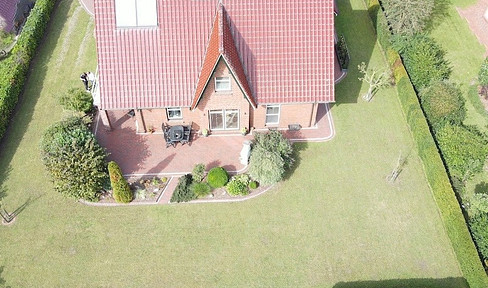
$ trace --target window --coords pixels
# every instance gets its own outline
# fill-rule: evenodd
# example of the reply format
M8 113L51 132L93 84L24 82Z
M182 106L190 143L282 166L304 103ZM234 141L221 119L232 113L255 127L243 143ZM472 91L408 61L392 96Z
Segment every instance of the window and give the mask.
M266 108L266 125L273 124L278 124L279 122L280 110L280 106L278 105L267 105Z
M157 26L157 9L156 0L115 0L116 24L117 27L144 27Z
M167 108L167 116L168 120L182 119L182 112L180 107L175 107L173 108Z
M209 112L210 124L210 130L235 130L239 128L239 110L235 109L230 110L212 110Z
M225 77L216 77L215 80L215 91L230 91L231 89L231 81L229 76Z

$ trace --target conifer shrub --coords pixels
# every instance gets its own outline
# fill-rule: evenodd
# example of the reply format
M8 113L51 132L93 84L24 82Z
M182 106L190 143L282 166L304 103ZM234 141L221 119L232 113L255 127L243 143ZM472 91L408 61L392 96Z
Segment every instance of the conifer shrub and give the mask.
M177 203L190 201L196 199L196 196L190 188L190 187L192 183L192 176L191 174L187 174L179 178L178 183L171 198L170 202L177 202Z
M210 186L214 188L219 188L224 186L228 181L229 180L227 172L224 168L220 167L213 167L209 172L207 176L207 181Z
M110 161L108 164L108 170L110 178L110 182L112 187L113 196L116 202L121 203L130 203L133 199L133 194L129 186L127 180L123 176L119 165L114 161Z
M205 176L205 165L201 163L195 165L192 171L192 175L194 183L195 182L202 182Z

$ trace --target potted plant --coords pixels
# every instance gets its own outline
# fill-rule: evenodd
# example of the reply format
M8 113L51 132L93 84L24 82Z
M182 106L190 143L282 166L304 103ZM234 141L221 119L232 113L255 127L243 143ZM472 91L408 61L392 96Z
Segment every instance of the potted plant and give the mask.
M207 137L209 133L209 130L207 128L203 128L201 132L204 137Z
M243 126L240 131L241 131L241 133L244 137L247 133L248 132L247 127Z

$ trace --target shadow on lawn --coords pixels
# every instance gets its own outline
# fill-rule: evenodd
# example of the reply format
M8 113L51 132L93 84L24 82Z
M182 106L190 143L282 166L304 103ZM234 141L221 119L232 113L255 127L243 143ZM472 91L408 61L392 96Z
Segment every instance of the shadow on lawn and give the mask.
M308 142L298 142L293 144L293 152L292 156L294 160L294 162L289 169L286 170L284 175L283 180L288 180L298 167L300 166L302 158L301 157L301 152L306 150L309 146Z
M10 288L11 286L6 285L6 281L3 279L2 275L4 270L4 266L1 266L0 269L0 287Z
M406 288L404 287L413 288L456 288L469 287L467 282L464 278L456 277L449 278L442 278L438 279L428 278L402 279L396 279L377 281L366 281L344 282L340 282L334 285L333 288Z

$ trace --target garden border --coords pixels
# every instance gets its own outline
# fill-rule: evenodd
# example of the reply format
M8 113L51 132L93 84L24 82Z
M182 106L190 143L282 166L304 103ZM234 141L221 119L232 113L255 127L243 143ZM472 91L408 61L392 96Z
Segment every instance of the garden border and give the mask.
M386 18L381 8L378 0L364 0L367 9L377 35L377 40L393 73L400 103L410 131L416 144L417 150L422 162L427 180L438 208L445 230L450 240L459 264L460 269L471 288L482 287L488 287L488 277L482 264L456 196L451 184L445 167L440 155L415 91L400 56L391 46L389 40L391 33L388 27Z

